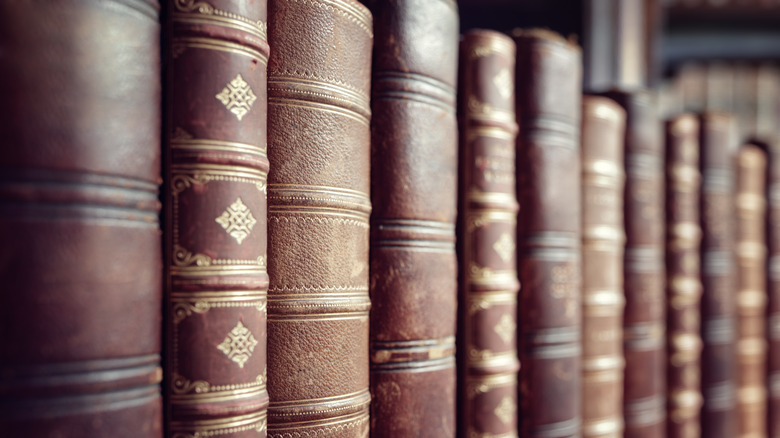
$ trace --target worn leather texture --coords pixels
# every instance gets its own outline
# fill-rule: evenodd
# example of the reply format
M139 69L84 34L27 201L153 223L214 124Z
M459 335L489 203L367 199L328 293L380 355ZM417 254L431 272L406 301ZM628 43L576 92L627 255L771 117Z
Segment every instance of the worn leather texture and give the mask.
M700 166L702 177L700 207L702 234L701 257L703 292L701 306L701 329L703 343L701 377L702 394L704 403L701 416L702 436L717 438L737 437L736 392L735 382L736 376L736 271L734 257L734 169L733 154L735 139L734 118L726 113L708 112L700 117Z
M457 153L458 148L455 93L456 88L458 44L458 17L456 1L450 0L379 0L369 2L375 19L375 34L372 93L372 167L371 190L374 209L371 220L371 395L371 437L454 437L456 432L456 386L455 349L457 278L455 247L455 227L457 196Z
M556 34L546 30L517 30L512 33L517 46L516 92L516 114L519 127L517 142L517 195L521 210L518 219L518 268L521 287L518 304L519 312L518 350L521 364L519 397L520 437L578 437L581 424L581 197L580 189L581 55L579 47Z
M514 80L516 48L511 38L498 32L487 30L471 30L463 36L460 45L458 108L460 138L459 161L459 216L457 229L459 261L459 336L457 350L459 373L458 395L459 401L459 435L463 437L484 436L517 436L517 382L519 366L517 355L517 298L519 283L517 278L516 233L518 206L515 191L515 143L517 132L514 109Z
M768 299L766 315L767 323L768 358L767 362L768 418L768 425L767 434L772 437L780 435L780 149L778 141L776 139L766 143L765 148L768 155L767 164L767 231L767 287Z
M738 437L767 437L767 410L766 365L767 356L766 323L767 286L766 267L767 255L766 234L766 187L767 155L758 145L746 144L738 150L736 158L736 243L735 248L737 267L737 397Z
M582 437L622 437L623 427L622 405L624 360L622 343L624 298L623 289L623 250L625 242L625 232L623 218L623 194L625 179L623 160L623 147L626 112L613 100L599 96L584 96L582 104L581 148L582 184L582 331Z
M268 412L268 437L280 438L303 436L332 437L367 437L369 432L369 309L370 123L369 95L371 74L372 18L368 9L354 0L272 0L268 3L270 56L268 70L268 152L271 165L268 188L268 270L270 277L268 304L268 389L271 400Z
M626 126L624 148L624 158L626 177L624 201L624 219L626 235L624 258L624 288L625 300L623 348L626 362L624 377L624 417L626 438L662 437L665 429L665 337L664 186L664 147L661 123L657 115L655 95L646 89L632 92L612 92L607 94L621 104L626 111Z
M169 2L165 21L167 61L166 138L166 210L165 239L167 274L166 291L166 360L167 429L169 437L209 436L252 437L265 436L268 395L266 388L266 314L268 279L266 268L266 187L269 164L266 152L266 69L269 51L266 35L266 1L236 0L213 0L206 2L179 1Z
M665 123L666 150L666 260L667 358L667 436L671 438L694 438L700 436L700 414L702 403L700 369L702 346L699 312L702 293L700 255L701 233L699 203L701 184L701 173L699 167L699 119L692 114L682 114Z
M0 128L3 148L0 158L0 374L0 436L12 438L64 437L162 437L163 425L160 380L162 273L158 191L160 181L160 98L159 5L154 1L113 1L3 2L0 6Z

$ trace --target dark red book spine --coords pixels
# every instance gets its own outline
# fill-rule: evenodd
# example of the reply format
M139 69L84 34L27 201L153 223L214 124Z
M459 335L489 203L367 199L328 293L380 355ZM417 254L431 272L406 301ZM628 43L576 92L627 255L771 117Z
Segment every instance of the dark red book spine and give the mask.
M269 279L266 268L266 187L269 165L266 149L266 69L269 51L266 35L266 1L212 0L208 2L170 1L166 17L167 50L166 153L166 334L167 338L166 359L167 431L173 437L228 435L233 438L266 436L268 397L266 386L266 310Z
M161 87L160 83L159 8L157 1L64 1L50 2L1 2L0 7L0 134L0 290L0 437L162 438L163 431L160 359L163 273L159 218Z

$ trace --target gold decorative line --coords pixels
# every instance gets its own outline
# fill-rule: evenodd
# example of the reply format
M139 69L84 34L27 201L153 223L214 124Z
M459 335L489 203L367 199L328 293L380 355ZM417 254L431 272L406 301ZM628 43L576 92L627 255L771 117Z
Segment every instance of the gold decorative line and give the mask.
M172 15L173 21L197 23L204 23L215 22L223 24L224 26L233 28L251 33L259 37L264 40L267 40L267 24L261 20L253 20L248 17L215 8L210 4L204 1L188 0L176 0L174 3L176 10Z
M340 115L349 118L366 126L370 126L370 118L358 112L334 105L297 99L268 96L268 104L272 105L302 108L311 110L315 109Z
M297 82L317 84L325 84L332 85L336 91L343 89L349 90L349 94L356 96L360 96L358 100L369 101L370 99L368 91L333 77L324 77L309 71L283 69L273 70L268 72L269 84L280 82L279 78L289 78L288 80L292 82ZM286 81L280 81L283 83Z
M218 16L205 16L187 13L174 13L171 21L186 24L193 24L214 25L233 29L249 33L257 37L262 40L267 42L267 30L264 22L258 20L255 25L224 17Z
M516 204L517 200L513 194L502 192L484 192L476 188L470 188L466 194L466 199L473 202L479 202L511 206ZM482 211L499 213L504 217L511 215L516 221L516 213L495 209L487 209Z
M582 163L582 173L585 175L595 175L609 177L620 180L622 180L625 175L623 169L616 162L609 160L587 160Z
M180 291L171 291L169 295L169 299L174 302L179 301L202 300L213 302L234 301L253 301L261 299L265 299L267 295L266 291L260 290L234 290L222 291L218 290L210 291L202 291L195 292L178 290Z
M217 177L232 177L245 179L249 182L254 182L259 179L267 179L268 172L263 170L250 168L241 168L241 170L236 170L236 166L230 165L207 164L195 163L189 163L187 164L176 164L171 166L171 171L174 175L181 174L203 175L204 178L210 178L217 181Z
M221 151L257 155L263 158L267 159L267 154L265 149L258 145L207 139L183 138L181 137L177 138L171 137L171 149L193 150L202 151ZM181 134L178 127L177 133Z
M466 221L467 223L467 228L470 232L490 224L501 223L515 225L517 220L517 215L514 211L509 211L493 209L484 209L482 210L471 210L467 215Z
M513 306L517 304L517 293L512 291L495 291L493 292L489 292L471 293L468 298L469 310L469 314L473 314L481 310L485 310L493 306L506 305Z
M472 399L478 395L486 393L494 389L499 388L516 386L518 382L517 374L514 373L510 374L499 374L488 376L474 376L470 375L466 377L466 391L469 399Z
M512 127L509 131L505 128L496 128L506 132L513 134L511 138L513 140L516 133L516 120L515 113L510 110L504 110L495 108L492 104L477 99L474 95L470 95L467 102L467 107L465 117L468 119L486 122L491 121L508 125Z
M368 397L368 389L360 390L350 393L331 396L303 399L298 399L290 401L276 401L272 402L271 410L282 410L292 408L298 413L301 407L308 407L313 404L331 405L339 401L351 401L354 399L363 399ZM316 413L314 412L305 412L304 414ZM354 403L349 405L354 407ZM279 416L288 416L279 414ZM320 412L318 409L316 412Z
M325 0L321 1L313 0L289 0L296 2L315 6L335 12L357 25L367 33L373 39L373 22L371 14L363 7L357 7L358 3L353 5L344 1L334 0Z
M348 296L362 296L369 289L365 286L330 285L274 285L269 288L269 293L273 293L273 299L280 299L285 297L296 298L310 296L320 298L323 296L319 293L309 294L282 294L279 292L298 292L314 290L320 292L340 292L339 295ZM328 296L331 297L330 293Z
M315 321L324 321L357 320L368 319L369 310L361 310L361 311L334 313L309 314L291 315L283 315L268 314L268 321L283 322Z
M257 269L253 269L238 265L236 266L204 266L206 267L196 266L182 267L170 266L170 272L172 280L182 285L199 284L208 284L201 280L190 280L194 277L196 278L205 276L224 277L228 277L240 275L245 276L249 276L257 278L267 278L268 274L265 268Z
M318 217L304 216L282 215L279 213L269 211L268 218L269 222L296 222L300 221L305 222L310 222L319 224L330 223L339 223L345 225L350 225L365 229L369 229L369 224L367 219L356 216L345 214L328 213L327 216L338 216L336 217ZM319 214L325 216L322 212Z
M470 127L466 132L466 142L472 142L475 138L486 137L494 138L502 140L511 141L515 140L515 134L512 132L502 128L486 126Z
M235 308L254 307L265 315L267 311L267 301L263 298L262 300L242 301L235 300L224 302L220 302L207 300L189 301L177 301L172 305L173 323L178 324L185 319L195 313L203 314L214 308Z
M199 37L175 37L172 42L174 59L184 52L187 48L196 48L221 51L250 57L250 58L259 60L262 65L267 66L268 58L266 54L243 45L211 38Z
M269 215L300 216L307 216L311 215L318 216L324 216L345 217L359 220L367 223L370 217L370 211L365 209L343 208L324 206L288 205L271 204L269 207Z
M265 260L263 256L260 256L255 259L242 260L236 259L214 259L204 254L194 253L188 250L184 247L174 243L173 254L173 261L175 266L179 268L194 267L204 268L209 267L219 267L218 270L243 269L250 267L259 266L264 268L259 272L265 272Z
M180 435L188 437L202 437L213 436L250 430L258 427L260 423L265 424L267 413L265 411L231 417L226 419L208 420L180 421L170 421L170 428L174 433L175 438L180 431L195 429L198 430L194 435Z
M217 385L213 385L205 381L192 381L180 375L174 373L174 378L171 384L171 391L170 400L177 405L227 401L240 397L249 397L258 396L266 391L266 379L262 374L257 376L255 381L241 384Z
M342 436L339 432L360 427L364 429L354 436L367 437L369 432L368 427L369 416L367 411L357 413L359 415L351 415L345 418L339 418L335 421L325 422L317 421L287 422L281 425L277 424L272 425L272 429L268 431L268 438L317 438L325 436ZM284 432L292 428L294 432Z
M468 356L466 361L468 365L492 366L497 367L503 366L510 367L516 364L518 360L517 356L517 352L513 351L505 352L507 351L496 352L486 349L482 350L474 348L470 348L468 351Z
M363 191L339 187L316 185L290 184L280 184L276 183L269 186L269 190L272 192L296 192L317 193L329 196L348 196L370 200L369 194Z

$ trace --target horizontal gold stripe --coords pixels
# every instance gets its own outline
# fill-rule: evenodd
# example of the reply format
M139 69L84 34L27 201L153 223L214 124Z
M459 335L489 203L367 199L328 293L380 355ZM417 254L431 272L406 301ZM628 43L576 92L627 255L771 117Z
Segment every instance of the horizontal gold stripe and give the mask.
M370 125L370 118L361 113L344 108L336 105L313 102L307 100L268 96L268 106L274 105L281 107L290 107L327 112L349 118L367 127Z
M174 138L170 140L172 149L204 151L222 151L256 155L261 157L267 159L266 150L257 145L235 142L206 139L178 139Z
M177 47L204 49L221 51L250 57L259 61L262 65L267 66L268 60L268 56L261 52L250 48L244 45L234 43L212 38L198 37L174 37L172 42L173 50L176 51Z
M265 423L266 417L266 410L254 413L213 420L170 421L169 427L172 432L187 431L195 429L201 431L208 431L210 436L220 434L216 432L228 433L228 430L235 432L247 430Z
M201 13L173 12L172 17L173 22L188 24L200 24L221 26L249 33L264 41L267 41L267 33L265 23L259 20L254 22L248 18L239 16L225 11L214 9L211 16Z

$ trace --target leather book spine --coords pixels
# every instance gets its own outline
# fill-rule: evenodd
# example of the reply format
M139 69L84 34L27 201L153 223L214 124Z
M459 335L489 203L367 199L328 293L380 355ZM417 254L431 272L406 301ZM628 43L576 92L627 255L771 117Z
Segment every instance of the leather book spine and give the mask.
M165 146L166 210L165 234L166 286L166 429L172 438L199 436L265 437L267 422L268 394L266 388L266 318L268 275L266 268L267 224L266 188L269 165L266 149L266 70L269 52L266 34L266 1L230 0L211 0L203 2L169 1L165 24L167 47Z
M457 290L457 263L455 251L455 228L457 197L457 153L456 87L459 30L457 3L451 0L378 0L370 3L375 19L375 37L372 92L372 199L374 210L371 220L371 343L370 347L372 400L371 415L372 437L426 436L453 437L456 433L456 385L455 348Z
M766 361L767 357L766 322L767 287L766 268L766 169L766 153L757 145L748 144L742 146L737 153L736 186L736 240L737 284L736 298L737 306L737 385L738 437L766 437L767 417Z
M623 431L622 405L624 360L622 342L624 300L623 289L623 251L625 240L623 217L623 195L625 175L623 168L623 144L625 125L625 110L613 101L601 96L583 96L582 109L581 146L582 186L582 381L582 437L622 437Z
M573 437L579 435L581 424L581 238L580 150L579 145L581 114L581 53L579 47L552 32L543 30L517 30L513 33L517 47L516 92L516 111L519 128L517 143L517 192L522 211L518 218L518 268L520 280L518 348L521 365L520 378L520 435L524 437Z
M515 142L517 131L514 109L514 77L516 49L511 38L495 31L474 30L465 34L461 42L459 88L460 161L458 241L460 279L458 360L460 375L459 393L460 431L466 437L517 437L517 373L519 369L516 332L518 291L516 247L516 229L518 206L515 191Z
M700 117L700 166L702 177L700 208L702 234L701 255L701 275L703 291L701 305L701 330L703 346L701 362L701 381L703 404L701 414L702 436L728 438L737 436L736 397L735 389L736 357L735 343L736 333L736 289L733 253L734 168L732 157L734 130L733 117L726 113L709 112Z
M667 355L667 436L671 438L687 438L700 436L700 414L702 403L700 369L702 345L699 314L702 293L700 259L701 231L699 205L701 182L701 173L699 167L699 119L692 114L682 114L667 122L665 127L666 143L666 261Z
M626 109L626 129L624 145L624 161L626 176L624 199L624 221L626 233L624 260L624 292L626 301L623 324L623 346L626 363L624 377L624 417L626 437L660 437L664 435L666 415L665 288L664 146L662 134L663 126L657 115L654 94L645 89L632 92L616 92L608 94Z
M159 223L160 145L160 95L159 4L155 1L63 1L51 2L0 2L0 137L3 143L0 158L0 367L0 437L25 437L162 438L163 431L161 380L162 248Z
M780 147L776 141L768 143L766 149L768 154L767 167L767 231L767 291L768 299L766 315L767 323L768 358L767 363L768 415L768 436L773 437L780 436Z
M369 432L369 310L370 124L371 116L369 102L371 72L372 18L368 9L355 0L272 0L268 3L270 55L268 69L268 151L271 167L268 178L268 269L270 280L268 299L268 390L271 401L268 411L268 436L274 438L309 436L367 437Z

